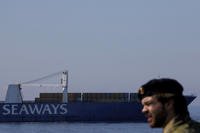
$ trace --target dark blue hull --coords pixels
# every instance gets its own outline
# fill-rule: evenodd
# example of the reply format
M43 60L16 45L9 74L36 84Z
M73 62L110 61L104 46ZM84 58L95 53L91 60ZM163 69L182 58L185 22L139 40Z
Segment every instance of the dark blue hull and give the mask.
M24 104L11 103L5 104L7 103L0 103L0 122L52 122L59 121L80 122L146 122L146 120L144 116L141 112L142 107L140 103L136 102L81 102L71 102L69 103L22 103ZM186 98L188 104L192 102L195 98L194 96L187 96Z

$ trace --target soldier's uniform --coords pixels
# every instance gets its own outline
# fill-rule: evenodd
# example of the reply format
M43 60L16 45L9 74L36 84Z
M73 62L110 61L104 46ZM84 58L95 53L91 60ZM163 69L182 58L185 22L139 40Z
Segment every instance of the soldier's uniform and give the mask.
M200 123L196 122L197 121L192 120L188 117L189 118L184 118L177 117L173 118L165 127L164 126L163 133L200 133Z

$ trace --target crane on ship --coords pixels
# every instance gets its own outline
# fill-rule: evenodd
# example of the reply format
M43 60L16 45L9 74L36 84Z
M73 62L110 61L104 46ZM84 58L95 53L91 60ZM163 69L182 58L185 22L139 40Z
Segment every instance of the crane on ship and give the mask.
M62 71L60 71L43 77L28 81L17 84L10 84L8 87L6 96L5 103L22 103L23 101L21 90L22 88L27 86L36 87L62 87L63 91L63 103L67 103L68 101L68 96L67 98L68 90L68 71L66 70ZM51 84L37 83L36 82L50 78L55 76L57 75L61 75L60 82L60 83Z

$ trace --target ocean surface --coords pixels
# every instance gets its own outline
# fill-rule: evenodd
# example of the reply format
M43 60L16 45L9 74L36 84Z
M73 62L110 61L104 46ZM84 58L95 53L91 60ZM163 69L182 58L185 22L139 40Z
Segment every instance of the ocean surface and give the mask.
M161 133L163 129L157 128L153 128L155 129L150 128L147 123L78 123L60 122L56 122L42 123L37 122L33 123L0 123L0 133ZM200 121L200 106L194 106L196 107L191 107L189 108L192 118L198 121Z

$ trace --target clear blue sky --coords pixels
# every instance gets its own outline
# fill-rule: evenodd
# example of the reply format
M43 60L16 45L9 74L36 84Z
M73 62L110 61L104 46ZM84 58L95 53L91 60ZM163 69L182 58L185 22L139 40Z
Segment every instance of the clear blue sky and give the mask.
M155 0L139 0L135 1L131 0L74 0L70 1L60 0L35 0L31 1L23 0L2 0L0 3L0 56L1 63L0 68L0 77L1 97L3 97L7 85L11 83L15 83L19 81L26 81L59 71L65 69L69 69L69 91L98 91L102 92L106 91L135 92L140 85L153 78L164 77L174 78L181 82L185 88L185 93L192 93L196 94L200 97L200 38L200 0L169 0L165 1ZM30 90L27 94L32 95Z

